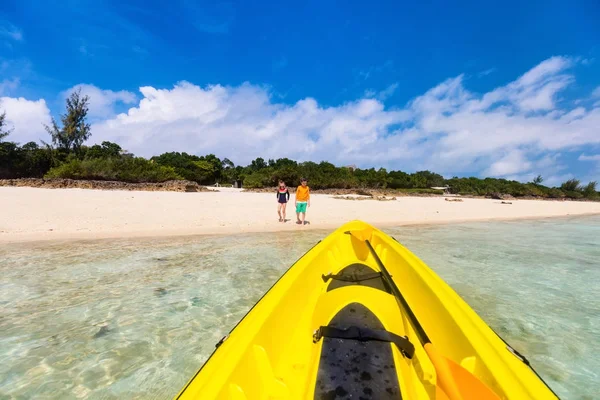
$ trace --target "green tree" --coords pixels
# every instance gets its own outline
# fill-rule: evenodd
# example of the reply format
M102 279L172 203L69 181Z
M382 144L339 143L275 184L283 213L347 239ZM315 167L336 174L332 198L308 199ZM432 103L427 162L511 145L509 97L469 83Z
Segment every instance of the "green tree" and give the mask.
M45 125L46 130L51 136L53 144L59 148L67 152L73 152L78 153L82 145L91 135L91 130L90 126L86 121L88 110L89 96L81 96L81 88L76 91L72 92L70 96L66 99L66 114L61 115L62 129L57 124L53 117L52 120L52 127Z
M266 169L261 169L261 170L253 172L246 176L243 181L243 186L250 188L261 188L272 184L272 180L270 175Z
M540 185L543 181L543 177L541 175L537 175L533 180L533 184L536 185Z
M195 180L200 183L207 183L211 182L214 178L215 174L215 165L209 161L205 160L192 161L192 163L196 167L194 172L195 176Z
M6 118L6 112L3 112L0 116L0 143L6 137L14 130L12 129L8 130L6 126L7 125Z
M393 189L405 188L409 188L413 186L411 186L410 175L404 172L400 171L389 171L388 178L389 182L388 186Z
M207 161L212 167L212 172L210 176L206 177L205 183L213 184L213 183L221 181L222 177L223 166L223 162L217 157L213 154L208 154L208 155L200 157L200 160Z
M121 155L122 149L118 144L107 141L103 141L101 145L94 145L87 149L85 153L85 158L103 158L118 157Z
M227 169L234 168L235 166L233 162L227 158L224 158L221 164L223 169Z
M579 191L581 190L580 185L580 181L576 179L571 179L564 182L561 186L562 191L573 192Z
M227 158L224 158L221 163L222 173L221 171L222 177L222 181L225 183L233 183L233 182L236 178L234 177L235 173L235 166L233 162Z
M418 171L413 174L412 173L414 185L415 188L428 188L434 186L440 186L444 184L444 178L440 175L427 170L423 171Z
M258 171L260 170L268 167L267 163L263 160L265 159L259 157L252 161L249 167L252 171Z
M586 198L592 198L597 196L598 194L596 189L597 185L597 181L590 181L583 189L583 193Z

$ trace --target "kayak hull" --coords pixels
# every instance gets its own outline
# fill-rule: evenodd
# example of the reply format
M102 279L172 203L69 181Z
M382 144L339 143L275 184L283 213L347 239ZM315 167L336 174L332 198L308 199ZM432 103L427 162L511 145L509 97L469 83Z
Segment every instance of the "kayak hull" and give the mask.
M392 237L362 221L352 221L342 226L317 244L287 270L218 346L199 371L178 394L176 399L310 399L341 398L406 399L487 398L510 399L557 399L555 395L528 365L513 353L510 348L451 288L417 257ZM406 309L399 302L391 286L396 286L431 342L426 345ZM324 332L347 335L351 332L362 332L363 337L341 338L316 335L322 326ZM391 276L392 283L383 276L377 257ZM365 332L381 337L364 341ZM445 384L449 379L454 391ZM393 336L394 342L382 340ZM365 242L372 244L373 253Z

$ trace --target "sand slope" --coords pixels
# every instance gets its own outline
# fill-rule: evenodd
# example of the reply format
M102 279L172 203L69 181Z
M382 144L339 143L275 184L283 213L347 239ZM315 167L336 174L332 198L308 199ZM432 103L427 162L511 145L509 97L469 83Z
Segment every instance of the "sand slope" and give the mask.
M476 199L465 199L461 202L450 202L441 197L401 197L394 201L381 201L369 200L357 201L336 199L328 195L312 195L312 207L308 209L306 226L296 225L293 195L288 206L288 223L278 223L276 194L246 193L232 188L221 188L219 192L205 192L195 193L111 191L76 189L55 189L0 187L0 242L11 242L50 239L77 239L146 236L162 236L196 234L220 234L311 229L333 229L350 220L360 219L380 227L394 225L497 219L510 219L575 215L600 213L600 202L512 200L512 204L501 204L500 200Z

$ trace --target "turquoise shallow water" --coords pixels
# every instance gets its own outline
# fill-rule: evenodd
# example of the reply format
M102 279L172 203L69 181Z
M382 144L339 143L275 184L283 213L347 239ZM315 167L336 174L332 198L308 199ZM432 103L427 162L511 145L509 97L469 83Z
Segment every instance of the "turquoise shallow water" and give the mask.
M180 238L38 243L0 246L0 399L137 399L171 399L208 357L217 343L296 259L329 232L308 231L214 237L210 236ZM456 290L501 336L528 357L539 373L563 399L600 399L600 295L600 217L527 221L477 223L385 229L419 256Z

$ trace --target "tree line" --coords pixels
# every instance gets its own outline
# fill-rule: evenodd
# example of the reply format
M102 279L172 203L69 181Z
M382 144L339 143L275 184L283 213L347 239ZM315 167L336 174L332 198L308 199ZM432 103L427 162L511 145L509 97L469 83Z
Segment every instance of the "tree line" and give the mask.
M496 194L507 194L517 197L533 196L548 198L599 199L596 182L591 182L583 187L578 179L570 179L558 187L543 186L543 178L539 176L527 183L503 179L467 177L446 179L442 175L429 171L406 172L372 168L366 169L338 166L328 162L298 162L287 158L271 159L256 158L247 166L236 165L227 158L221 159L213 154L200 156L179 152L169 152L149 158L137 157L121 148L118 144L106 141L98 145L87 146L83 144L91 135L91 127L86 121L88 111L89 97L76 90L66 99L66 112L61 117L60 125L53 118L50 126L44 126L51 139L51 144L42 141L41 145L31 142L22 145L8 140L12 130L7 130L5 113L0 114L0 179L29 178L62 178L96 180L114 180L128 182L162 182L170 180L189 180L204 185L216 184L229 185L237 181L247 188L275 187L280 179L293 186L303 177L307 177L313 189L392 189L418 193L438 192L430 187L449 186L450 192L458 194L488 196Z

